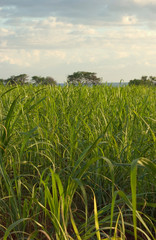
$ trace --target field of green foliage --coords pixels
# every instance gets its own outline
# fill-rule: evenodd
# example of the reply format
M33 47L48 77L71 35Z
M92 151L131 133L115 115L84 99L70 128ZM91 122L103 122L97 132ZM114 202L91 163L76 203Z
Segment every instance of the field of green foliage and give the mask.
M12 87L0 86L0 239L7 240L50 240L54 239L59 240L101 240L105 239L114 240L132 240L136 239L149 240L156 240L156 102L156 87L130 86L123 87L101 86L88 87L84 86L66 86L62 87L56 86L33 86L18 86Z

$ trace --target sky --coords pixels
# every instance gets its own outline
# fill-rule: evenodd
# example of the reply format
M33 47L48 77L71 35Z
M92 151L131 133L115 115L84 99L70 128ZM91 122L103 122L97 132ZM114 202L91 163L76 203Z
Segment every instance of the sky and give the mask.
M97 77L101 77L104 82L118 82L122 79L126 82L135 78L140 78L144 75L149 76L156 76L156 0L57 0L0 0L0 78L6 79L11 76L26 73L30 78L35 75L40 76L51 76L59 83L66 82L67 76L77 71L87 71L97 73Z

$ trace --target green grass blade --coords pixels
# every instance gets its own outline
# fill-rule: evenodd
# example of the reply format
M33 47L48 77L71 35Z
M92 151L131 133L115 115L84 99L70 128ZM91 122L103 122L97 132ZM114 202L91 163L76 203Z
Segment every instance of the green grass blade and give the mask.
M136 212L136 192L137 182L136 184L137 178L137 165L138 159L136 160L134 160L131 165L131 184L132 200L133 216L134 232L134 234L135 240L137 240L137 227Z
M82 238L81 238L77 227L72 214L72 210L70 208L70 215L71 223L73 227L75 233L78 240L82 240Z
M97 240L101 240L100 231L98 217L97 204L95 195L93 191L91 192L93 192L94 202L94 212L95 224L96 232Z
M8 237L11 231L17 226L21 223L25 221L29 220L29 218L22 218L24 219L20 219L15 222L8 227L4 235L3 240L7 240Z

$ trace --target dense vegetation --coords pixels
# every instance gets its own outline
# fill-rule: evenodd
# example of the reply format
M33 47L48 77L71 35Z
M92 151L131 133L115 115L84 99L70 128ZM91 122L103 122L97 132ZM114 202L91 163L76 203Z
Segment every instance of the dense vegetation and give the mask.
M37 85L52 85L52 86L57 84L57 82L53 79L55 78L49 77L33 76L32 76L30 80L29 77L27 74L22 74L18 75L14 75L9 77L10 78L4 79L0 79L0 84L3 85L26 85L30 84Z
M139 86L114 87L110 86L95 86L91 87L83 86L48 87L27 85L17 87L1 86L0 91L0 213L0 239L16 240L55 239L59 240L76 239L88 240L97 239L148 239L156 239L156 131L156 97L155 88Z
M130 87L132 85L136 85L139 86L137 85L150 86L156 86L156 77L150 76L151 77L146 76L142 76L141 79L137 79L131 80L129 82Z
M32 76L30 79L29 76L26 74L22 74L18 75L13 75L6 79L0 79L0 85L11 85L9 86L18 85L27 85L32 84L37 86L40 85L49 85L53 86L58 84L57 83L56 80L52 77ZM71 85L79 85L79 84L92 86L106 84L106 83L102 82L102 78L99 78L96 76L97 74L93 72L77 71L72 74L67 76L67 78L66 83ZM130 86L134 85L139 86L156 86L156 77L152 76L142 76L141 79L134 79L129 81L128 84ZM125 80L121 80L120 83L123 81Z

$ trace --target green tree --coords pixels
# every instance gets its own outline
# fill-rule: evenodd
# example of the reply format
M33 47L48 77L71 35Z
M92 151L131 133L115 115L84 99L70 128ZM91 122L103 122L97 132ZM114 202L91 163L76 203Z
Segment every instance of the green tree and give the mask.
M49 77L45 77L37 76L33 76L32 78L32 82L36 85L42 84L43 85L55 85L58 83L53 79L55 78Z
M14 76L14 75L7 79L6 82L8 85L17 85L15 84L24 85L26 82L27 84L28 79L28 75L26 74L19 74L21 75Z
M0 85L4 85L4 79L0 79Z
M141 79L136 79L130 80L129 85L141 85L152 86L156 84L156 77L151 77L153 76L147 77L149 76L142 76Z
M72 75L68 75L67 79L67 83L76 85L80 84L87 85L96 85L101 83L101 78L99 78L95 75L97 74L92 72L79 71L78 72L74 72Z
M156 77L152 76L150 76L149 79L151 81L156 85Z
M42 84L44 80L44 77L38 76L33 76L32 79L32 81L35 85Z
M47 76L49 77L46 77L44 81L44 85L56 85L57 83L54 79L54 78Z

